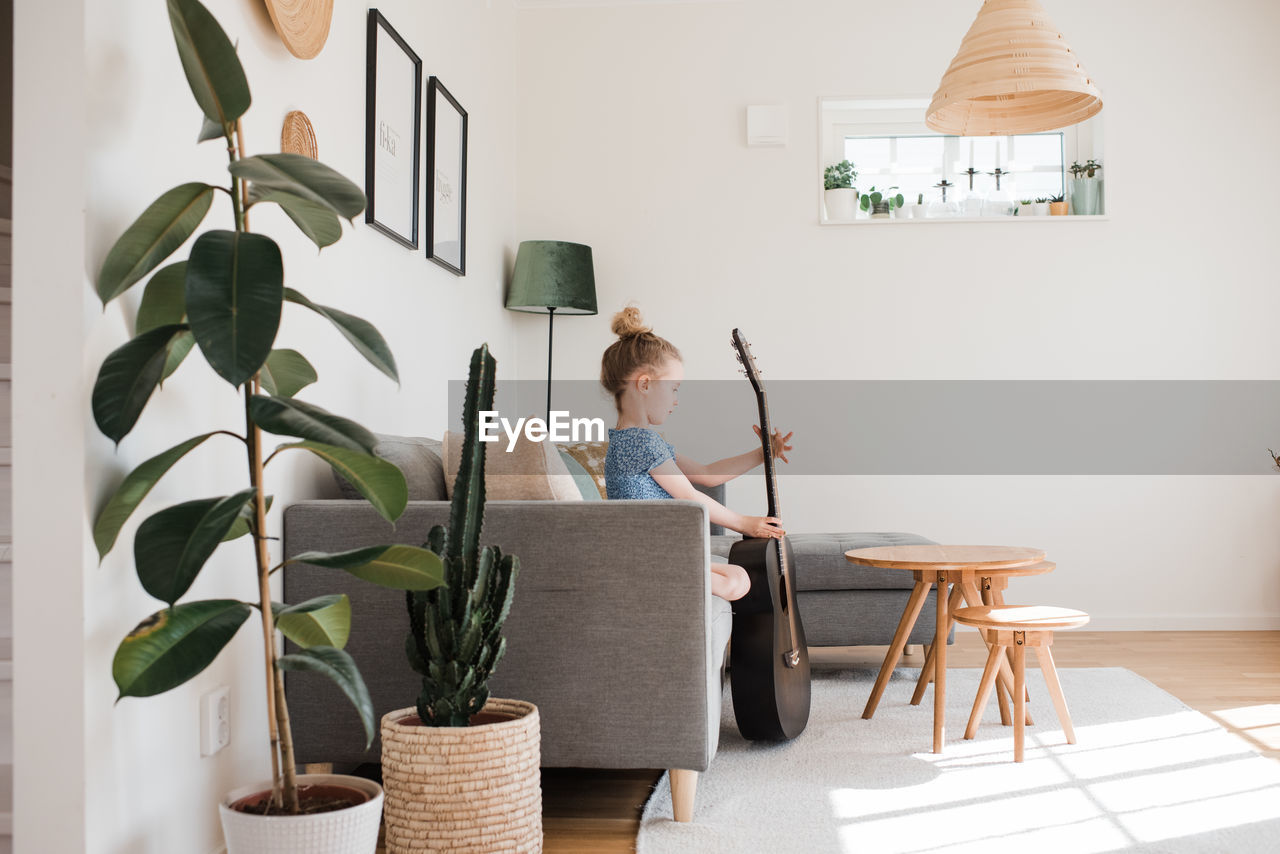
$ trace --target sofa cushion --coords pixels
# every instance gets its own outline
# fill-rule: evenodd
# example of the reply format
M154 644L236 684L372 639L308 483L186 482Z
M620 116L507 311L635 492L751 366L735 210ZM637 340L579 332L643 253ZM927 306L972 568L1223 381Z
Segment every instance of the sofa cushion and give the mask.
M863 548L935 543L930 540L911 533L854 533L801 533L788 535L795 561L796 589L800 591L873 589L910 589L915 582L911 571L860 566L850 563L844 556L845 551ZM711 549L713 553L728 554L733 542L741 538L737 535L711 537Z
M383 434L376 434L379 440L374 450L377 456L397 466L405 476L410 500L446 500L446 495L441 440L422 437L411 437ZM362 495L344 478L334 470L333 475L343 497L349 499L363 499Z
M509 452L505 441L491 444L485 456L485 495L487 500L533 500L582 501L583 497L559 453L555 444L549 441L531 441L522 432ZM447 431L443 441L446 477L445 482L447 495L451 498L461 459L464 434L454 431Z

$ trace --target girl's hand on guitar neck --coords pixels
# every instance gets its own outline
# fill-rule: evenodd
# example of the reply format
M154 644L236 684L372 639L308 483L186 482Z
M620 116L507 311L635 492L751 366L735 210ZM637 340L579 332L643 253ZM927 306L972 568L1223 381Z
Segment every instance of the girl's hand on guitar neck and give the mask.
M743 516L741 520L741 525L736 529L747 538L780 538L785 534L785 530L781 527L781 520L775 517Z
M772 430L771 446L775 459L781 459L784 463L789 461L786 456L786 453L792 450L792 446L789 442L792 436L794 431L788 432L784 437L779 429ZM759 425L752 425L754 431L758 438L762 439L762 435Z

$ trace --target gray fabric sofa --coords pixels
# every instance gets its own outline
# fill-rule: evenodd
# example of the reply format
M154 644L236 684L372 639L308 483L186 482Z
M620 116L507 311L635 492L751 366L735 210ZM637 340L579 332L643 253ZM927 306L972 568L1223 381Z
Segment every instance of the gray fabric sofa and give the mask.
M727 556L735 536L710 535L705 506L693 501L488 501L482 538L521 558L513 608L505 627L508 649L491 682L492 695L530 700L540 708L544 767L707 769L717 748L722 690L722 669L732 621L729 603L710 595L709 564L713 555ZM889 644L912 583L911 573L853 567L843 558L844 550L865 546L931 542L911 534L794 534L799 608L811 646ZM410 485L410 506L393 527L358 499L297 502L284 511L286 557L309 550L338 551L387 542L422 544L430 527L448 520L438 442L385 437L377 452L402 468ZM414 704L420 685L403 652L408 625L404 594L380 588L337 571L296 565L284 570L285 599L295 603L326 593L346 592L352 602L352 632L347 648L361 669L378 715ZM328 762L347 767L378 760L378 744L366 751L356 713L327 680L285 674L298 762ZM910 643L931 642L930 621L919 621Z

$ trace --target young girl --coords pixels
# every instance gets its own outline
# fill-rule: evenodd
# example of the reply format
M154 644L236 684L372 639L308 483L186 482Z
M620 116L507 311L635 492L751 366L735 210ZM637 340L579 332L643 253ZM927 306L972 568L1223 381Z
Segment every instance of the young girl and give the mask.
M705 466L678 453L651 426L661 425L678 404L677 393L683 377L682 357L676 347L643 324L638 309L629 306L613 316L612 329L620 338L603 353L601 383L614 396L618 414L617 429L610 429L605 472L608 499L689 499L707 504L711 521L751 537L780 537L785 533L778 518L741 515L694 488L693 484L717 486L764 463L762 447ZM731 602L747 594L751 581L742 566L712 562L712 593ZM791 432L785 436L773 431L774 456L786 462Z

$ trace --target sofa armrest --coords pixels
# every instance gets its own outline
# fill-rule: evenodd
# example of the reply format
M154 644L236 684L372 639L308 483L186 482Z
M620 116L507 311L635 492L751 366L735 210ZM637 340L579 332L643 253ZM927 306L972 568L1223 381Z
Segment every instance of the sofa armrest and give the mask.
M482 540L521 558L514 603L504 631L509 646L490 683L492 695L527 700L540 707L543 766L705 769L714 753L719 724L719 650L712 650L708 523L704 504L666 500L603 502L488 501ZM416 703L421 681L406 662L404 647L408 627L404 593L383 589L334 570L293 564L284 573L286 601L297 602L328 593L347 592L352 600L352 633L347 647L362 671L378 715ZM434 524L448 524L448 502L414 501L393 527L363 501L304 501L285 510L285 550L288 557L308 550L337 551L385 542L421 544ZM378 745L365 752L358 719L334 686L309 674L288 674L286 681L299 762L357 763L378 760Z

